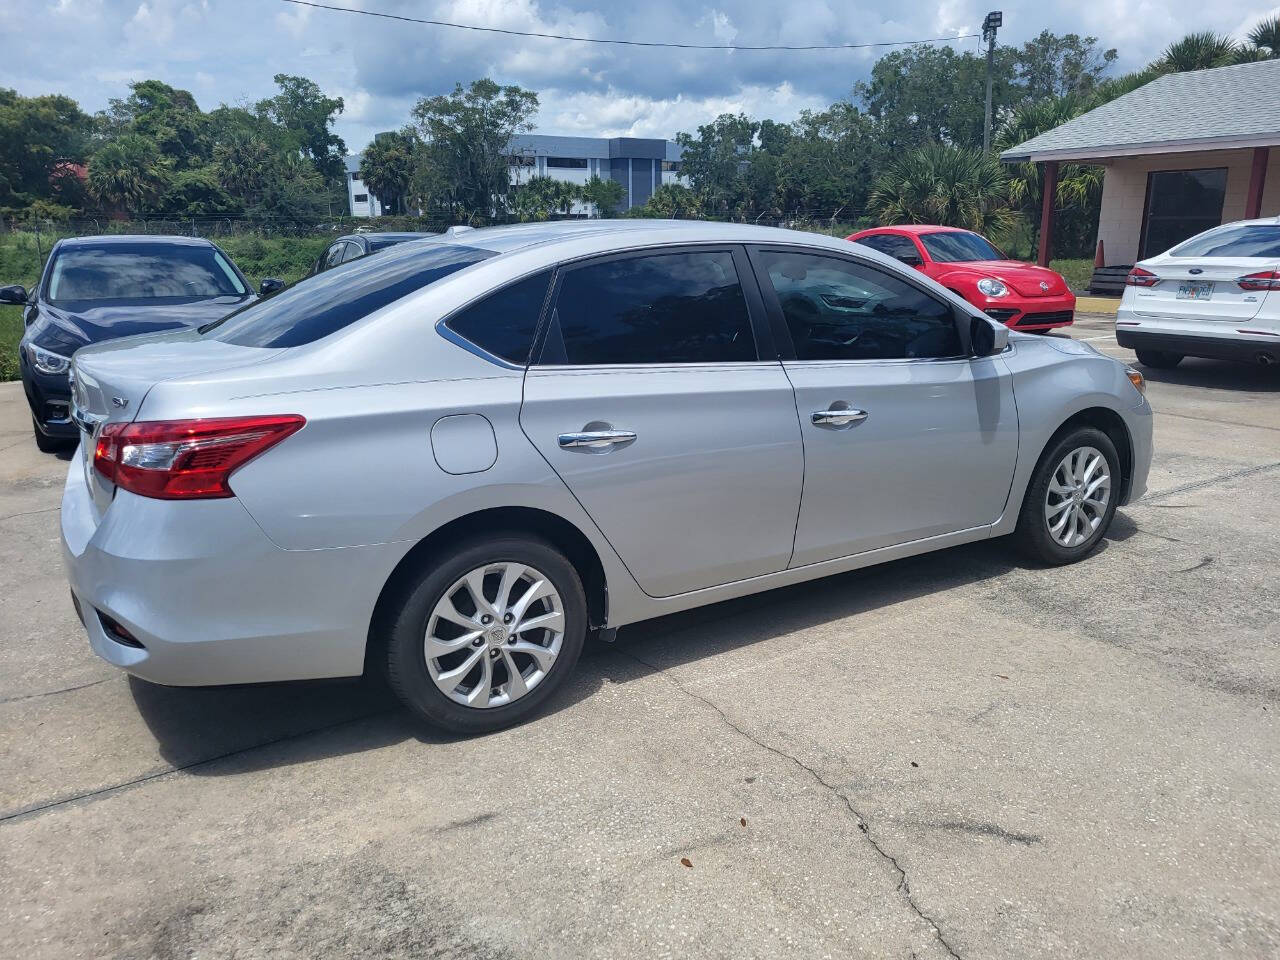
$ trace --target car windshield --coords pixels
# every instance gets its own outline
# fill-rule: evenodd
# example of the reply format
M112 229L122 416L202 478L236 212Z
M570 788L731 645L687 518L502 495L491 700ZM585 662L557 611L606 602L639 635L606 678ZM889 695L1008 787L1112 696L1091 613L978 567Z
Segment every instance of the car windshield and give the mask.
M459 245L403 243L378 256L358 258L303 280L201 328L201 332L223 341L244 346L282 348L296 346L318 340L450 274L495 255L492 251Z
M1169 251L1169 255L1175 257L1251 257L1280 259L1280 224L1247 224L1229 226L1210 231L1189 240Z
M935 262L957 262L1002 260L1006 257L986 239L977 234L965 231L948 231L920 235L920 239Z
M233 267L215 247L205 245L155 242L151 243L127 243L80 244L59 250L51 265L46 293L47 299L56 303L71 302L148 299L201 299L227 296L242 297L249 293Z

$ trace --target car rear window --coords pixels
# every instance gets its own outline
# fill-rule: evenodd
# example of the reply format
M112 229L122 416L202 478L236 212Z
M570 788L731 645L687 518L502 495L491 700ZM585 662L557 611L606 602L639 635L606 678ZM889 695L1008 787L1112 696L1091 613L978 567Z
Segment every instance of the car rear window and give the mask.
M55 303L147 299L196 299L247 295L248 291L232 266L216 248L210 245L159 242L79 244L58 250L50 268L46 297Z
M377 257L358 258L301 281L200 329L211 337L237 345L259 347L293 347L321 339L450 274L495 255L493 251L458 245L405 243Z
M1262 224L1250 224L1226 227L1194 237L1169 251L1170 257L1251 257L1280 259L1280 225Z

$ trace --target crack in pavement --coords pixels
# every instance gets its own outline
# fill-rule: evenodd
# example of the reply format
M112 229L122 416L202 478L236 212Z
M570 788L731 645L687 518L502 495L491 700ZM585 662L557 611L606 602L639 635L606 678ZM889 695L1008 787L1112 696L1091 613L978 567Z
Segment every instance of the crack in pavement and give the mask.
M1243 469L1206 479L1183 484L1169 489L1146 494L1133 505L1145 504L1174 495L1214 485L1220 482L1253 475L1280 468L1280 461L1276 461Z
M4 516L0 516L0 522L22 517L36 515L60 510L60 506L52 507L29 511L19 512Z
M823 777L821 773L796 756L756 737L731 719L719 705L688 687L675 675L627 650L617 649L617 653L627 657L651 670L664 679L682 694L707 706L717 715L723 724L750 742L801 769L823 788L842 802L853 817L860 832L879 857L892 867L898 876L897 890L901 892L910 909L930 928L939 943L954 960L961 960L961 956L944 935L938 921L924 911L915 898L905 870L894 856L872 835L867 819L854 805L850 797Z
M0 698L0 704L31 700L81 690L107 682L116 678L112 676L81 684L53 690L37 693Z

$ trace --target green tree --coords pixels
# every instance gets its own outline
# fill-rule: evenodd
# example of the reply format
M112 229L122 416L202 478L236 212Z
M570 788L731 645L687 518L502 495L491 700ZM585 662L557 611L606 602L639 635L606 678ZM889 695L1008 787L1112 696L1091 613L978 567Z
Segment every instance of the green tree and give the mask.
M1231 37L1206 31L1188 34L1168 47L1152 65L1159 71L1165 73L1181 72L1223 66L1236 62L1240 51L1239 45Z
M701 198L694 190L677 183L663 183L655 190L643 207L634 208L629 212L630 216L646 218L679 219L695 219L703 216L703 208Z
M532 129L532 119L538 108L538 94L513 86L502 86L487 78L474 81L465 88L459 83L451 94L419 99L412 112L423 145L413 187L429 209L441 211L455 219L484 222L507 209L506 197L511 188L508 155L512 136Z
M340 185L345 177L345 142L331 130L337 118L344 110L344 99L326 97L318 84L308 78L280 73L273 78L280 91L276 96L259 102L256 107L258 114L279 126L285 133L295 149L310 160L314 169L331 185Z
M1055 244L1060 253L1086 256L1092 253L1103 182L1104 168L1100 166L1068 163L1060 166L1056 202L1058 214L1055 230ZM1092 100L1069 96L1025 104L1016 109L996 134L994 145L997 154L1065 123L1091 108ZM1043 193L1042 168L1036 163L1023 163L1008 167L1010 204L1020 211L1028 227L1033 248L1038 239Z
M562 210L566 203L572 204L575 185L544 176L533 176L526 182L512 188L508 196L511 209L517 219L523 222L532 221L547 221Z
M827 217L834 221L838 217L861 213L865 206L879 148L873 121L849 101L838 101L822 112L804 111L792 127L792 135L785 145L780 166L779 187L785 210Z
M78 182L60 184L66 173L65 164L83 162L89 147L93 122L71 98L60 95L25 97L10 89L0 89L0 205L12 209L22 208L38 199L47 201L58 199L68 190L79 190Z
M214 152L215 168L222 183L230 193L247 205L253 205L259 202L270 178L277 156L268 142L252 133L237 130L216 145Z
M412 181L417 144L415 134L410 130L378 134L362 155L359 177L383 204L384 210L405 213L405 199Z
M989 235L1006 232L1017 220L1009 207L1009 180L999 163L979 150L942 144L930 144L905 154L877 179L869 204L872 213L884 224L926 223L961 227Z
M200 109L191 93L156 80L145 80L130 84L130 96L124 99L112 99L106 112L99 115L99 123L104 136L109 140L127 134L141 135L155 144L160 155L173 170L195 169L206 165L211 158L212 144L209 134L207 117Z
M1100 83L1105 72L1118 57L1116 49L1099 50L1097 38L1090 36L1082 38L1076 34L1056 35L1046 29L1032 40L1024 43L1017 57L1017 72L1025 98L1032 101L1069 96L1082 96L1090 94Z
M904 149L935 141L974 146L981 145L983 137L986 60L969 52L958 53L949 46L936 47L920 45L886 54L874 64L868 81L857 84L854 92L870 116L877 122L877 135L889 155L897 155ZM997 47L993 68L993 111L996 117L1023 99L1024 91L1017 78L1021 54L1012 47Z
M604 179L593 175L582 188L582 200L593 208L595 217L610 218L616 215L625 198L625 191L621 183L611 178Z
M128 133L105 144L90 158L88 169L88 187L90 195L106 210L139 214L148 212L168 187L169 173L155 144L141 135Z
M1274 16L1260 21L1248 34L1248 40L1254 50L1260 54L1264 54L1266 59L1280 59L1280 16Z
M685 132L677 133L676 142L682 147L681 171L699 197L702 205L710 215L731 215L743 210L748 193L745 175L756 147L756 138L761 125L744 115L722 114L709 124L699 126L696 136Z

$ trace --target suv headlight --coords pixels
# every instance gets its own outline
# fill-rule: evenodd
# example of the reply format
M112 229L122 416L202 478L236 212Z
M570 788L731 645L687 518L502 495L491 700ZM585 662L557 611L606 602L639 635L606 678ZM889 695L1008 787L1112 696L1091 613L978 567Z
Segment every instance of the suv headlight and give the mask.
M1007 295L1008 291L1007 287L1002 281L992 278L982 278L977 283L977 289L986 296L998 298Z
M70 362L69 358L41 348L29 342L26 346L29 360L38 372L50 375L64 374L68 371Z

